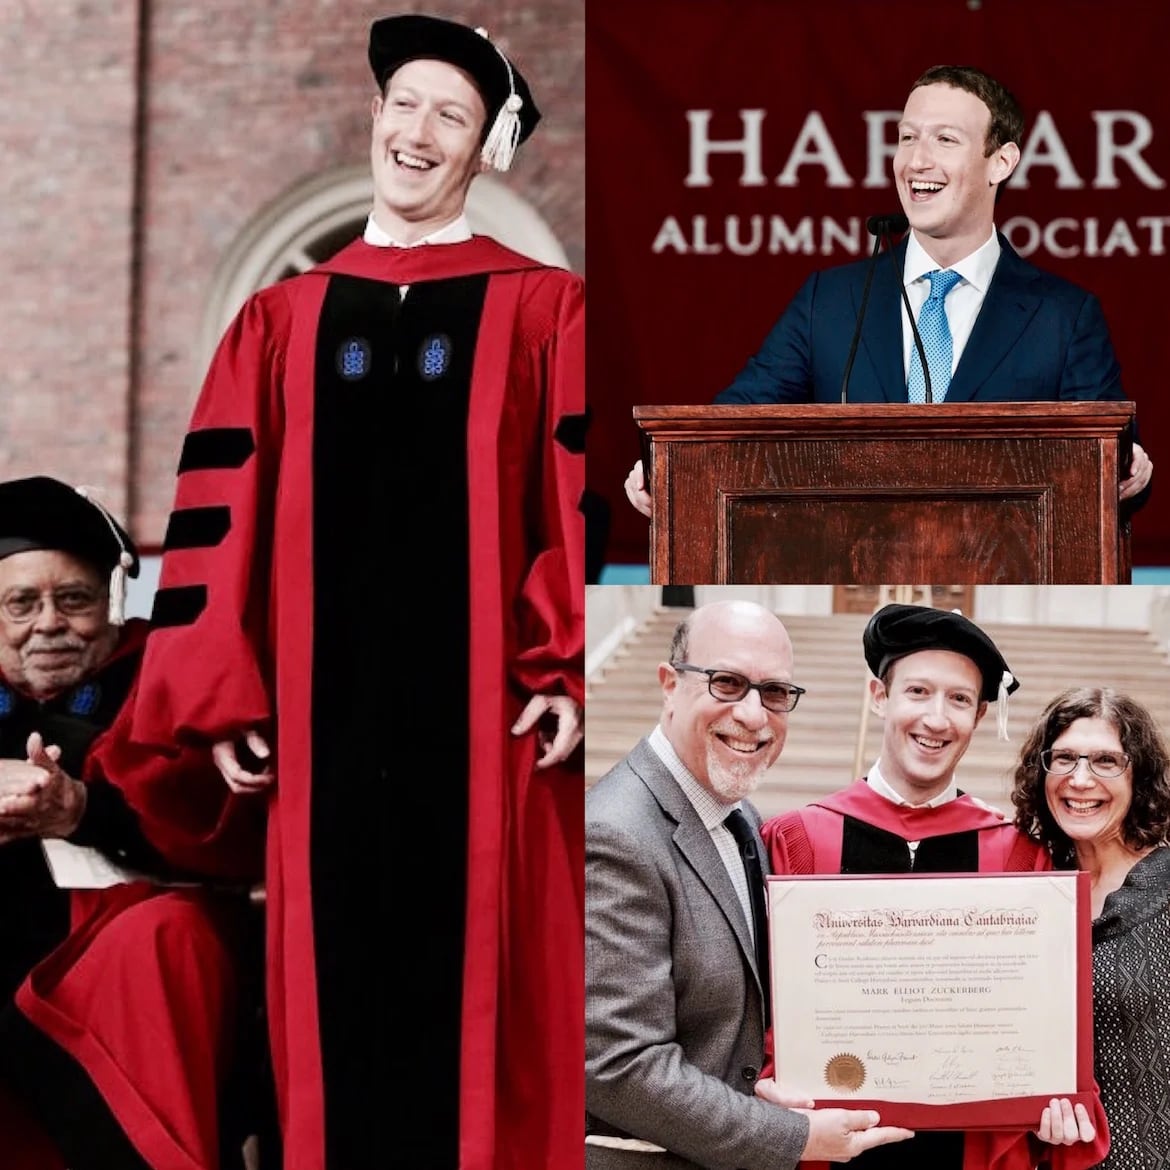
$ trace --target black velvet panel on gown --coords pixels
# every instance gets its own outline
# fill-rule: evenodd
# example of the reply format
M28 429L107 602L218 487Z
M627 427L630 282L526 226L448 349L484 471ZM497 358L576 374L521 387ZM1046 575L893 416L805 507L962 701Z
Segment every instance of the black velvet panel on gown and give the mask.
M336 276L327 292L318 339L314 459L314 557L312 875L328 1165L343 1170L399 1164L454 1170L458 1163L458 1104L467 835L468 727L468 513L466 437L471 371L487 278L480 276L413 285L401 304L396 286Z

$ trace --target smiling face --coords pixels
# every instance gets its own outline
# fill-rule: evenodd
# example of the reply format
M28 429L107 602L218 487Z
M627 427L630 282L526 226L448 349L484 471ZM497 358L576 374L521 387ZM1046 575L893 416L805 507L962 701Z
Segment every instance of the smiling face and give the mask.
M1121 775L1112 779L1101 779L1090 771L1085 760L1078 760L1075 771L1065 775L1046 774L1044 783L1047 804L1058 826L1074 842L1092 842L1096 847L1113 842L1124 844L1123 825L1133 799L1133 766L1126 767ZM1102 752L1123 755L1123 749L1118 729L1114 723L1100 716L1076 719L1052 743L1051 750L1080 756Z
M722 702L709 693L707 675L675 671L667 662L659 665L659 677L664 693L663 730L681 760L700 783L721 801L729 804L748 796L758 785L765 771L778 758L786 738L788 713L770 711L763 706L758 690L751 690L738 702ZM793 648L783 625L773 614L749 602L722 602L699 608L692 616L686 651L687 661L695 666L735 671L755 683L770 680L792 682Z
M982 685L981 673L970 657L947 650L923 650L898 659L887 672L886 682L870 681L872 709L885 720L880 760L882 776L902 798L913 804L923 803L945 791L987 706L979 698Z
M418 58L399 67L388 80L384 94L374 99L371 147L375 221L397 242L408 244L456 219L462 212L471 181L482 168L480 150L486 115L483 99L467 72L443 61Z
M908 97L899 126L898 146L893 161L893 172L900 201L918 240L933 259L945 268L984 245L992 233L996 188L1011 175L1021 156L1017 143L1006 143L985 154L991 115L986 103L972 93L947 84L939 83L917 86Z
M106 582L94 566L63 551L35 550L13 554L0 560L0 669L8 681L39 700L48 699L88 677L109 657L118 643L118 631L108 621ZM26 620L13 620L11 613L29 611Z

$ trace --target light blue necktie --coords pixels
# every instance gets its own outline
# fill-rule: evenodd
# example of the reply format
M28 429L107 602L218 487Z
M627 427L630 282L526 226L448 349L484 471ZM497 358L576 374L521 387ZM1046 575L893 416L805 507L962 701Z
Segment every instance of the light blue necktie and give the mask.
M926 274L931 284L931 290L920 311L917 323L927 360L930 377L933 403L944 401L951 378L953 350L952 339L944 307L945 297L962 278L958 272L951 270L934 270ZM910 403L925 403L925 381L917 346L912 345L908 385L908 398Z

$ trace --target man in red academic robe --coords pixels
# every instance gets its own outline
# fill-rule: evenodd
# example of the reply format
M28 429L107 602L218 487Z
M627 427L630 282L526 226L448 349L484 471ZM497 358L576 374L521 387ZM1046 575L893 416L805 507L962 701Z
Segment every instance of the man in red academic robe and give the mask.
M209 372L183 448L134 728L141 742L211 744L230 786L269 794L267 979L271 1037L288 1170L352 1170L407 1163L435 1170L562 1170L580 1162L583 1134L583 841L580 756L583 692L583 281L472 234L463 210L470 181L488 165L504 169L540 117L522 74L481 31L412 14L376 21L371 29L374 207L363 238L313 270L254 294L224 336Z
M863 633L864 656L871 671L871 706L884 721L881 754L862 780L803 809L771 818L760 828L774 874L872 874L1031 871L1051 869L1050 856L998 812L958 790L953 774L990 702L996 703L1001 736L1006 737L1006 703L1019 684L988 634L956 611L891 603L874 614ZM905 1144L864 1152L849 1164L864 1170L1031 1170L1041 1157L1052 1159L1053 1170L1083 1170L1097 1164L1108 1150L1107 1124L1099 1107L1092 1118L1083 1105L1062 1102L1058 1110L1045 1109L1037 1130L1045 1142L1027 1134L923 1130Z
M243 1122L235 1131L221 1113L233 1060L249 909L243 886L258 873L263 821L253 806L225 790L207 752L144 753L126 742L133 691L147 632L144 620L121 621L122 583L138 569L138 556L127 534L101 506L55 478L35 477L0 484L0 908L5 932L0 958L4 1005L0 1015L0 1146L5 1170L47 1170L67 1164L74 1170L213 1170L242 1166ZM65 864L89 865L93 849L122 868L128 879L107 888L60 889L54 880ZM137 871L184 884L168 888L147 880L128 880ZM214 888L195 882L200 873L223 879ZM51 872L42 843L55 860Z

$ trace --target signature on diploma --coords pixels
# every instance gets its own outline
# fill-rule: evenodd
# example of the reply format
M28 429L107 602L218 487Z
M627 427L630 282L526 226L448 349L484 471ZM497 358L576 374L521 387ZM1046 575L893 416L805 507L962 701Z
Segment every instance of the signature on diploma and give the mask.
M934 1056L941 1058L936 1066L930 1071L930 1084L964 1085L974 1082L979 1076L978 1068L972 1066L971 1054L972 1050L967 1046L960 1044L934 1049Z
M948 1045L935 1047L932 1052L938 1056L946 1056L963 1057L972 1055L974 1049L970 1046L957 1041Z
M994 1060L992 1070L993 1082L1000 1086L1011 1086L1031 1078L1035 1059L1035 1050L1027 1045L1017 1044L998 1045L994 1051Z
M903 1089L909 1086L910 1082L909 1079L903 1079L887 1075L882 1075L878 1074L873 1079L873 1084L876 1089L890 1090Z
M880 1064L896 1065L918 1061L918 1054L914 1052L909 1052L902 1050L894 1050L884 1049L880 1050L868 1049L866 1054L869 1061Z

